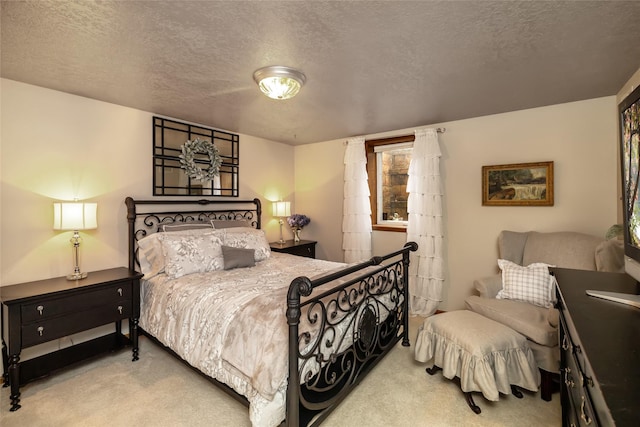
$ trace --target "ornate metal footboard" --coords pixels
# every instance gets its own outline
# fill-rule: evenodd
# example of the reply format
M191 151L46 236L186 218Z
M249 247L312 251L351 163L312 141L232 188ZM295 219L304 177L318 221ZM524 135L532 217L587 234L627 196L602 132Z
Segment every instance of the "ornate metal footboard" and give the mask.
M289 380L287 394L287 425L291 427L319 425L335 407L393 347L401 339L404 346L409 346L408 327L408 277L409 251L417 251L417 243L409 242L400 250L382 257L375 257L366 262L313 281L306 277L300 277L294 280L289 287L287 303L287 319L289 327ZM327 289L321 286L331 282L332 287ZM387 264L381 265L386 260L394 260Z

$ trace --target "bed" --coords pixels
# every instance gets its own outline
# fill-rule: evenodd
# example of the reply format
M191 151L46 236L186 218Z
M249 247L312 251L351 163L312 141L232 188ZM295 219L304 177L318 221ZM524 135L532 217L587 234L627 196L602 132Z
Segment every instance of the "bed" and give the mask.
M418 249L412 241L399 250L361 263L349 265L271 252L261 227L261 200L138 200L128 197L125 201L127 209L129 256L129 267L146 273L141 284L141 318L135 327L248 406L253 426L314 426L319 424L399 341L408 347L408 268L410 252ZM161 246L164 257L158 255Z

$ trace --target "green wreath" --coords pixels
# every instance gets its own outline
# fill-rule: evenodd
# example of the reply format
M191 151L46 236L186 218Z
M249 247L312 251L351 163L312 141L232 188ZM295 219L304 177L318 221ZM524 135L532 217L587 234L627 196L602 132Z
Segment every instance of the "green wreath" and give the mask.
M182 154L179 156L180 160L181 168L184 169L189 178L200 181L212 181L219 173L222 160L218 153L218 149L209 141L203 140L196 138L194 141L188 140L181 146ZM199 153L205 153L208 157L209 169L202 169L195 161L195 156Z

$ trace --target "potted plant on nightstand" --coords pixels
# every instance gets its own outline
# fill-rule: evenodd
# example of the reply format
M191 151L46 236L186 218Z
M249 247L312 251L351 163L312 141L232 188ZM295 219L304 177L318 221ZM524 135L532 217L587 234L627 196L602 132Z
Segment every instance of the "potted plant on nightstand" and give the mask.
M300 242L300 235L302 228L310 223L310 218L303 214L292 214L287 220L287 221L293 232L294 242Z

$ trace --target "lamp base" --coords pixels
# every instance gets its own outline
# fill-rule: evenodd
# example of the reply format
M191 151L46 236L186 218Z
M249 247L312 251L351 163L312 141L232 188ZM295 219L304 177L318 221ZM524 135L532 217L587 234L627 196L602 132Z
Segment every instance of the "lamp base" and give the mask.
M88 274L85 272L77 272L79 273L74 273L66 276L66 279L71 281L74 280L80 280L86 278Z
M87 273L80 271L79 262L79 247L82 240L80 237L78 230L74 230L73 236L70 240L73 246L74 264L74 272L65 278L70 281L75 280L79 280L83 279L87 277Z
M282 245L286 242L283 237L283 227L284 221L281 216L279 221L280 229L280 238L278 242L281 246Z

